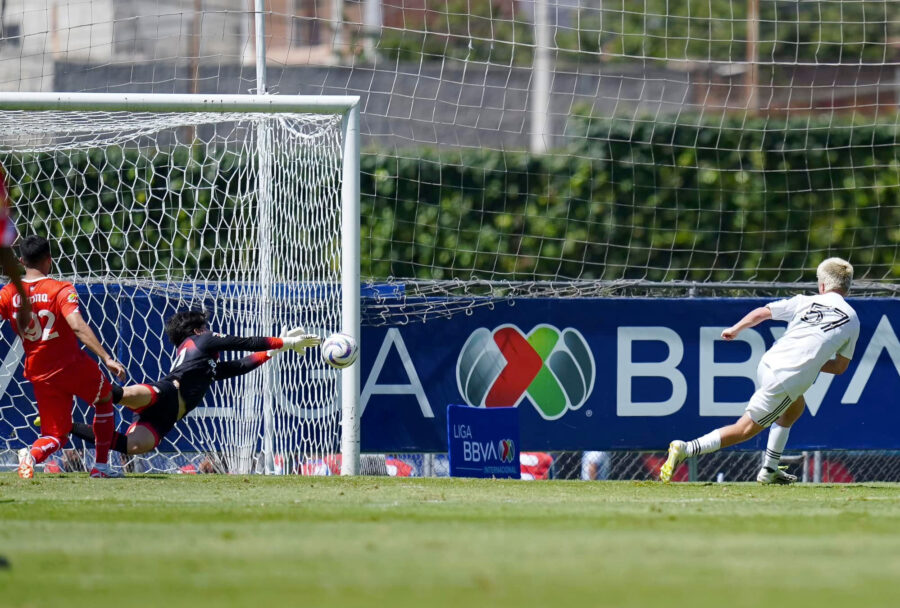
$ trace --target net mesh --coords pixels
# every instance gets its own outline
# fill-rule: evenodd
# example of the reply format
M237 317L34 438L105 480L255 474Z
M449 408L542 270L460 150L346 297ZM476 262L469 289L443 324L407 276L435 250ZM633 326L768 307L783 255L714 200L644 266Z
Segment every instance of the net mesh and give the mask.
M188 113L0 112L0 150L13 198L30 202L19 206L17 223L22 234L48 234L55 245L54 276L78 285L85 317L130 372L130 383L155 381L169 371L173 346L163 340L164 319L179 309L202 308L209 313L212 330L233 335L278 335L282 327L301 327L324 336L340 329L340 116ZM130 465L149 470L170 470L191 464L191 458L221 471L248 472L262 469L261 455L268 451L280 465L339 450L338 374L314 354L286 353L249 375L215 384L204 405L193 412L166 438L158 451ZM31 391L17 367L22 348L7 334L10 354L6 356L9 400L0 401L0 420L14 428L3 436L7 447L33 439L37 430L12 405ZM88 411L78 411L74 417L91 420ZM226 359L246 353L222 353Z
M896 296L900 264L900 158L897 151L900 96L900 13L894 0L641 0L270 0L265 5L268 89L277 94L348 94L361 96L362 174L362 273L376 289L363 307L363 324L395 325L455 315L481 307L499 307L515 297L731 295L777 297L811 289L815 265L833 254L849 259L856 269L855 295ZM245 93L257 88L253 16L244 0L203 0L192 7L176 0L10 0L4 4L0 87L11 90L185 93Z
M855 265L861 294L895 295L900 223L900 172L897 153L900 14L888 0L706 0L629 2L625 0L442 0L398 1L273 0L265 4L267 88L274 93L348 94L361 96L363 240L361 270L370 283L396 287L380 290L363 315L365 324L396 324L447 316L516 297L672 294L700 290L738 296L808 288L817 262L836 254ZM3 18L9 36L0 55L0 83L23 90L244 93L256 89L254 14L239 0L205 0L188 7L174 0L71 0L53 3L10 3Z

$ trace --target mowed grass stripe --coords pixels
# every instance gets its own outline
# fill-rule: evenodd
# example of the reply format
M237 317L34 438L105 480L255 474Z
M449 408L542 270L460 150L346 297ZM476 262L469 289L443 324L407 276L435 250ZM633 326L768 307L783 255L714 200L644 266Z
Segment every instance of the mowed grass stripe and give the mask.
M30 483L6 474L0 476L0 552L13 566L0 574L0 606L84 606L142 598L136 605L183 606L386 606L465 606L501 603L512 606L649 606L685 602L695 606L754 606L766 602L795 606L896 604L895 580L900 564L900 487L894 485L761 487L754 484L699 484L528 482L427 479L422 480L209 476L151 476L99 481L76 475L42 476Z

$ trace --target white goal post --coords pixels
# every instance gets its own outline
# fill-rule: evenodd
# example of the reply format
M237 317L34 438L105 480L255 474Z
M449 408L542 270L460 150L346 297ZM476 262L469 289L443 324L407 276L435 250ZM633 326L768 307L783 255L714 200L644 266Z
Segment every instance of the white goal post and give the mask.
M359 97L347 96L0 93L0 152L6 164L21 234L46 232L58 254L58 278L92 286L99 295L85 307L114 311L110 293L141 293L141 297L168 307L216 302L212 317L217 330L242 335L276 332L284 325L308 324L307 329L323 335L337 330L360 337L360 138ZM230 407L197 408L218 411L220 419L204 429L204 421L192 421L190 430L180 430L176 452L192 445L199 454L225 451L223 470L240 473L284 471L286 459L299 471L305 459L330 457L339 449L341 475L359 474L359 364L338 372L323 365L317 351L300 358L288 353L221 390L215 388L212 400L227 399ZM160 327L164 309L138 313L137 305L130 317L87 319L102 332L134 322L138 328ZM125 361L132 370L147 362L151 368L167 371L168 352ZM140 352L137 336L118 353ZM27 388L19 387L13 403L28 399ZM87 242L102 242L99 250L84 247ZM296 401L276 396L291 391Z

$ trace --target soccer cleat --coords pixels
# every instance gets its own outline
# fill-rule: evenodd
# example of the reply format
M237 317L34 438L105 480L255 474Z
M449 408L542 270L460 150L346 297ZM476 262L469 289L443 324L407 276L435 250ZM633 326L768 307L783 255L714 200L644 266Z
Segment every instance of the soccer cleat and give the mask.
M115 469L107 464L103 465L97 463L90 472L90 478L120 478L125 477L123 473L117 469Z
M19 464L18 467L18 477L25 479L29 479L33 478L34 474L35 461L28 448L23 448L18 451Z
M787 473L780 468L774 469L767 467L763 467L759 472L757 476L757 481L762 484L783 485L790 485L798 480L797 476Z
M667 459L661 467L659 474L659 480L665 483L669 483L676 467L687 458L686 443L680 440L675 440L670 443L668 450Z

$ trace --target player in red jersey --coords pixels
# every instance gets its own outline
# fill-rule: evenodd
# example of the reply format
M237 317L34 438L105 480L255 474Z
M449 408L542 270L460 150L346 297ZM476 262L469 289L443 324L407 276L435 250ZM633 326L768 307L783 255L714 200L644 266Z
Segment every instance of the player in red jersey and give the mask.
M4 274L8 276L23 304L20 308L17 319L21 330L27 327L31 320L31 306L27 300L24 286L21 280L19 265L14 252L12 246L17 237L15 226L9 214L9 199L5 173L0 166L0 263Z
M25 478L33 477L34 466L65 445L72 427L72 398L77 396L95 408L93 429L97 439L95 465L91 472L91 477L112 477L121 475L108 467L108 456L115 425L111 384L96 362L79 348L79 340L104 363L109 370L121 379L125 378L125 368L107 353L80 313L77 293L72 284L47 277L52 264L49 241L41 237L31 236L24 239L20 245L21 258L26 270L23 282L33 313L31 322L24 331L18 330L25 349L25 377L32 383L41 421L41 435L30 448L20 450L19 476ZM7 285L0 292L0 316L12 322L17 316L23 301L12 285Z

